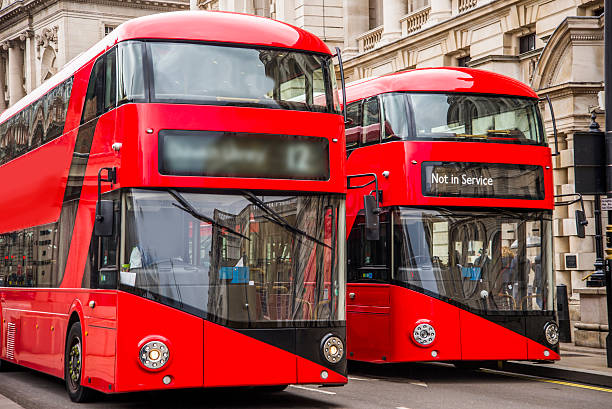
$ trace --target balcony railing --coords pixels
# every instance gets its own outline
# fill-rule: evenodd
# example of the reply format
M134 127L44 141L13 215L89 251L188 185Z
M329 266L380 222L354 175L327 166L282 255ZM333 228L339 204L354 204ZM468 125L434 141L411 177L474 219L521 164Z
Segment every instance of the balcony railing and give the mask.
M376 45L381 39L383 31L383 25L375 28L371 30L366 32L358 37L357 38L359 50L359 54L364 52L373 49Z
M421 29L421 28L428 19L431 7L427 6L419 10L417 10L405 16L400 20L402 29L402 36L406 36Z
M458 0L458 13L462 13L477 6L477 0Z

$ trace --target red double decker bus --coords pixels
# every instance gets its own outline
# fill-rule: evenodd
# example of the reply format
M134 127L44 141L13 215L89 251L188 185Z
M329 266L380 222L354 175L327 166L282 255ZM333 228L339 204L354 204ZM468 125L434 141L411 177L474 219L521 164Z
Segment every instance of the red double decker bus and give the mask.
M552 260L552 226L553 190L551 157L538 109L538 97L530 88L516 80L493 73L466 68L434 68L414 70L361 81L347 86L347 173L351 179L347 201L348 254L347 317L348 359L371 362L521 360L559 360ZM379 201L364 212L364 197ZM376 226L375 212L379 212Z
M331 53L325 44L314 35L283 23L248 15L208 12L178 12L140 18L125 23L43 85L0 116L0 238L1 364L15 363L64 378L72 401L84 401L92 390L110 393L172 388L260 385L276 391L291 383L340 384L346 383L344 277L346 184L344 134Z

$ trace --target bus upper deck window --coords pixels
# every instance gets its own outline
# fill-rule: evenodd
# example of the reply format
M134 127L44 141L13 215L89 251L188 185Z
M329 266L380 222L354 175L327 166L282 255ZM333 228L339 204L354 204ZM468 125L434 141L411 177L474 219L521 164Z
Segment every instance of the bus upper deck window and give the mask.
M380 133L381 129L380 120L380 108L377 96L369 99L364 103L363 114L362 144L376 143L380 141Z

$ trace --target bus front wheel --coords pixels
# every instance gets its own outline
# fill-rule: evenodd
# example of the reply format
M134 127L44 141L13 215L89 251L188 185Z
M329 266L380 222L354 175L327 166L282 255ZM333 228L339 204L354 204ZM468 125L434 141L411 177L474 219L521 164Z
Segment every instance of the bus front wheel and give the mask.
M82 334L80 322L74 322L71 327L67 338L65 356L65 376L66 388L71 400L78 403L85 402L91 398L92 394L92 390L81 385L83 354L83 349Z

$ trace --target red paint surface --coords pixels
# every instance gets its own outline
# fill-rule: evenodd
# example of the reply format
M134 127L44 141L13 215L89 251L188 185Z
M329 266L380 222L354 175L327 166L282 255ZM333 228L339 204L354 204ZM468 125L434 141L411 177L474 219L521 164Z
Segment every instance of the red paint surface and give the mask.
M347 349L350 359L371 362L446 361L465 360L546 360L559 359L559 355L552 350L500 325L448 303L405 288L392 285L354 283L347 286L348 293L356 293L355 301L347 306ZM420 320L426 320L432 324L436 330L436 338L431 345L424 347L413 341L412 332ZM378 294L385 287L390 294L391 308L382 308L375 302L367 301L375 299L369 294ZM551 354L547 357L543 354L546 349ZM432 351L436 351L438 356L432 357ZM361 304L358 299L364 300Z

